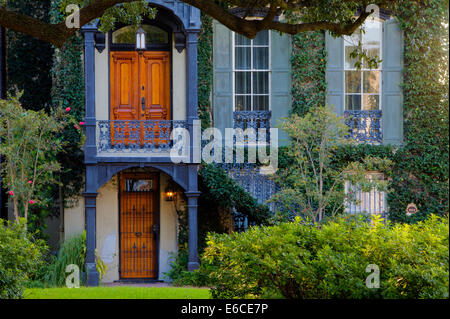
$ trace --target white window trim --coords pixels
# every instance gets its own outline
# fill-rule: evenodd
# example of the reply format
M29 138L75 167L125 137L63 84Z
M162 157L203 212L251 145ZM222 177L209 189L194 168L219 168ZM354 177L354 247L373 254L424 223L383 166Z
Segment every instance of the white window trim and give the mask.
M364 94L371 95L379 95L379 106L378 110L382 111L383 107L383 100L382 96L383 92L383 62L378 63L378 69L370 69L364 68L364 62L361 68L362 69L358 70L354 67L347 69L346 66L346 55L345 53L346 43L350 43L346 39L347 36L343 36L343 42L344 40L343 49L343 70L342 74L343 88L343 101L344 111L347 111L346 96L351 95L360 95L361 105L361 110L363 110L363 98ZM363 72L366 71L380 71L379 80L379 93L364 93L364 83ZM346 71L361 71L361 93L346 93L346 79L345 77ZM383 20L375 20L380 23L381 28L380 41L380 50L379 59L382 60L383 58L383 45L384 25Z
M268 45L254 45L252 38L250 45L236 45L235 41L236 33L232 31L232 98L233 112L236 111L236 96L250 96L251 104L251 111L254 111L253 106L253 96L268 96L269 104L268 111L271 111L272 100L271 87L272 68L271 39L271 32L272 31L268 30ZM251 59L250 61L251 65L251 69L243 70L236 69L235 60L235 52L236 47L251 47ZM251 72L251 83L250 94L244 94L236 93L235 80L236 72ZM253 94L253 72L268 72L268 94ZM263 70L261 69L253 69L253 49L258 47L268 47L268 69Z

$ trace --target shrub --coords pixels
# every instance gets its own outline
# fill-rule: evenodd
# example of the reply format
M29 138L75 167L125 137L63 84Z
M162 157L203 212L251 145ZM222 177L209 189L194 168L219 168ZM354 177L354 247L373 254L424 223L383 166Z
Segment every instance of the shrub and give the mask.
M295 222L263 227L253 227L244 233L224 235L210 234L208 238L208 245L203 256L203 261L218 266L210 274L215 286L212 290L213 298L248 298L255 297L259 298L281 296L292 299L303 298L448 298L449 284L449 219L432 216L427 220L414 225L383 223L379 217L372 217L372 221L368 222L358 217L351 219L341 218L325 223L319 228L306 225L298 218ZM371 264L378 265L380 272L380 288L370 288L366 287L366 280L370 273L366 271L366 267Z
M327 217L333 217L342 211L345 202L354 203L359 200L350 192L346 193L343 189L344 182L348 181L353 185L367 192L373 189L383 191L387 190L388 182L380 180L370 180L367 176L367 171L375 169L382 171L389 170L392 163L389 159L367 156L361 161L351 161L344 167L336 167L333 162L334 154L339 148L355 144L353 140L346 138L348 128L329 106L311 108L302 118L296 114L291 115L281 126L291 139L291 143L285 148L283 156L289 158L290 164L279 168L274 179L281 189L270 200L276 203L280 211L277 218L281 220L289 219L291 215L306 217L316 222L320 222Z
M84 231L83 233L70 238L63 243L56 257L51 256L49 261L40 268L39 273L34 280L32 287L42 286L47 287L63 286L67 277L66 268L69 264L74 264L78 266L80 270L80 275L84 274L84 267L86 251L86 235Z
M186 243L182 248L178 250L178 253L171 256L171 270L164 274L166 278L170 279L174 285L179 286L187 286L185 285L203 287L211 285L210 273L215 270L213 265L208 264L210 263L201 263L199 269L192 271L187 271L188 255L188 248Z
M41 240L34 241L31 235L26 232L23 220L20 224L14 223L0 223L0 299L7 298L21 298L25 284L28 280L39 267L42 261L41 257L46 248L45 243Z

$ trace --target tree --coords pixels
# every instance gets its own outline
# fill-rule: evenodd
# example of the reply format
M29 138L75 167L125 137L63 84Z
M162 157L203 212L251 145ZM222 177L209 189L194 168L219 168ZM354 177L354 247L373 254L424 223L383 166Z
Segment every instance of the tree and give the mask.
M384 9L392 9L404 0L377 0L371 1L359 0L243 0L185 0L182 1L199 9L234 31L253 39L260 30L270 29L290 34L316 30L328 30L337 35L350 35L357 29L374 10L370 5L372 4ZM142 15L154 16L155 10L144 0L61 0L61 8L64 13L67 4L78 4L81 8L79 12L80 24L82 26L97 18L101 18L103 31L113 26L115 22L126 20L135 24L139 24ZM61 47L68 38L75 34L77 28L68 28L64 21L52 24L11 10L6 4L15 0L0 0L4 5L0 12L0 24L6 28L27 34L53 44L57 47ZM275 17L291 13L302 19L282 20ZM261 19L247 19L256 11L262 13ZM231 9L241 9L236 12Z
M16 97L11 97L7 100L0 100L0 111L2 115L0 119L0 153L4 158L2 171L4 184L13 203L15 219L18 223L21 216L27 221L28 213L30 205L39 204L43 191L50 183L56 183L53 174L60 170L60 165L55 159L56 153L62 150L64 145L61 139L56 138L56 134L62 131L68 123L78 126L72 116L63 114L64 110L60 109L50 116L43 110L38 111L24 110L19 101L20 95Z
M356 143L350 139L345 139L349 129L343 122L342 118L337 116L329 107L313 107L303 118L295 114L282 123L282 127L291 138L291 142L287 147L287 155L291 162L283 169L278 169L275 179L282 189L270 200L277 203L282 212L310 218L313 222L321 222L325 216L333 217L342 209L346 202L357 203L356 196L352 192L344 193L343 186L346 180L354 187L366 191L374 188L385 191L389 184L384 180L371 179L368 175L368 171L378 170L384 172L388 172L392 164L390 160L374 157L367 157L361 162L351 162L343 169L336 169L332 164L333 151L342 145Z

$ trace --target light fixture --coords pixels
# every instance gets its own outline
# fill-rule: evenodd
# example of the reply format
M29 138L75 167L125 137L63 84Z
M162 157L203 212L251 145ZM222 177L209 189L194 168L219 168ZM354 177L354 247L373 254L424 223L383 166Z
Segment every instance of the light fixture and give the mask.
M136 34L136 49L139 50L145 50L146 48L146 33L144 29L141 26L137 29Z
M169 186L166 187L165 192L166 197L166 201L173 201L175 197L176 193L174 189L174 188L169 185Z

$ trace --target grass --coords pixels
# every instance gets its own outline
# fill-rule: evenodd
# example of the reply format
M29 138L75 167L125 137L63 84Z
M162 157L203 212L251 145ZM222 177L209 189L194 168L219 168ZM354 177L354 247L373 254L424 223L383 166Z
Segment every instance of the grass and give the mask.
M209 289L197 288L154 287L81 287L79 288L36 288L26 289L24 293L24 298L27 299L210 299Z

